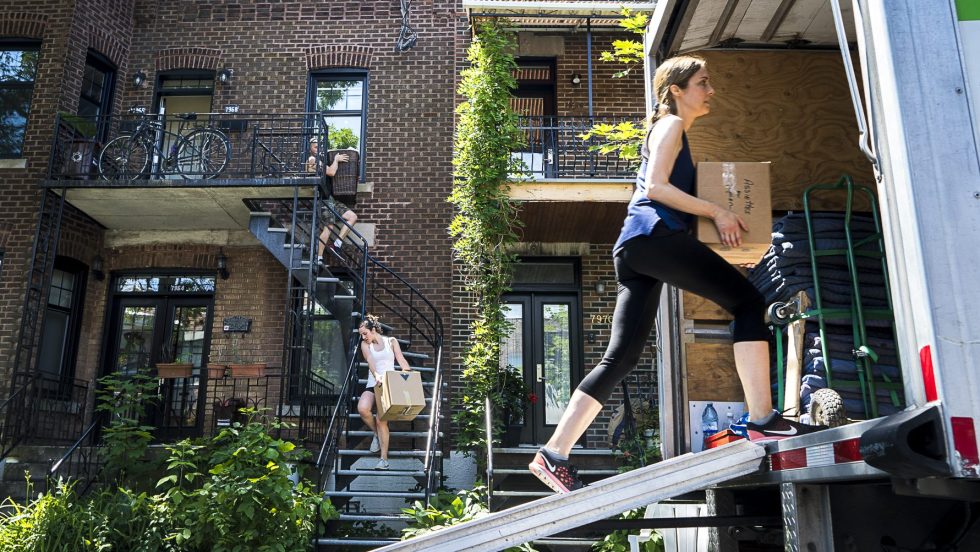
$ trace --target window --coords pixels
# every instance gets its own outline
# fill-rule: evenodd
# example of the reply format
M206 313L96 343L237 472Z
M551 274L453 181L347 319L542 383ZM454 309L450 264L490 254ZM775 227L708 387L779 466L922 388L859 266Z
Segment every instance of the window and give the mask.
M111 100L115 74L114 67L98 54L91 52L87 56L83 77L82 86L77 113L81 116L94 118L108 114L111 110ZM106 129L105 125L99 125L99 139L105 138L104 133Z
M364 175L365 141L368 75L361 71L338 71L313 75L312 97L310 109L324 114L328 128L329 148L349 148L357 150L360 158L362 180Z
M28 118L36 75L39 50L38 45L8 43L0 45L0 158L21 158L24 136Z
M79 334L84 291L86 266L74 260L58 257L55 263L44 317L38 363L40 373L56 378L74 378L74 366Z

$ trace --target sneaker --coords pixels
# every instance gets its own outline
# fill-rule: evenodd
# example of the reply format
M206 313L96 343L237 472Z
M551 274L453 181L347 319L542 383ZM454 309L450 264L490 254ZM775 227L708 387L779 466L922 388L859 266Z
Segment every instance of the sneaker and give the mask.
M375 434L372 440L370 447L370 452L375 453L380 451L380 442L377 435Z
M731 424L730 423L729 429L734 433L745 439L749 439L748 431L746 425L748 421L749 417L748 412L745 412L735 421Z
M757 443L764 443L812 433L828 428L824 426L807 425L792 421L785 418L779 413L774 411L775 415L770 419L768 423L761 425L748 421L745 424L747 435L750 440Z
M390 467L389 462L385 459L380 459L377 464L376 464L374 469L377 470L388 470Z
M583 484L577 475L577 469L566 460L560 460L554 457L554 454L542 447L528 466L532 474L557 493L567 493L582 488Z

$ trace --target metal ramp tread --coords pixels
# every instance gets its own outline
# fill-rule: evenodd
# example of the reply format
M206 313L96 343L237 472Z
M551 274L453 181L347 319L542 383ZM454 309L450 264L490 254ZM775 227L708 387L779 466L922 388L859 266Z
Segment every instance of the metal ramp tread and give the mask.
M696 454L689 454L602 480L572 493L554 495L521 505L468 522L381 548L384 552L439 550L496 551L559 533L630 510L758 471L766 454L764 447L746 440L742 440Z

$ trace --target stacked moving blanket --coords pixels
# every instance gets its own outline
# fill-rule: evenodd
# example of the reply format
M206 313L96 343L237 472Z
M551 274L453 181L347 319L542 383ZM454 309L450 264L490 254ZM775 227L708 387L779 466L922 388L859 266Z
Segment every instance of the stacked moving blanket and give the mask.
M854 293L846 256L841 253L816 258L822 311L842 308L846 314L823 314L826 325L832 387L842 395L849 416L853 418L870 418L870 408L862 397L864 363L854 352L857 346L852 319L850 315ZM749 279L763 293L768 303L789 301L801 290L809 297L811 311L817 308L813 268L806 221L803 214L790 214L775 222L773 229L773 245L759 264L749 272ZM868 337L866 345L878 355L878 363L872 363L879 414L892 413L902 408L901 374L895 349L890 319L867 317L865 321ZM812 392L827 386L826 360L822 351L817 321L808 321L805 328L803 377L801 395L801 407L808 408ZM888 291L880 257L855 255L861 303L864 310L888 308ZM818 213L810 215L817 251L845 250L847 246L843 213ZM852 242L856 243L875 233L874 221L869 217L851 217ZM879 253L877 240L855 248L856 252Z

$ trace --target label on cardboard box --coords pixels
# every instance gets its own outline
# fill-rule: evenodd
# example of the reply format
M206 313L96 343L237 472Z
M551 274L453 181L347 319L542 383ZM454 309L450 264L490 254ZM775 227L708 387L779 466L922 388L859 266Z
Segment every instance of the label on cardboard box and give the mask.
M750 230L742 233L742 246L734 248L722 244L721 239L713 220L702 217L698 219L697 235L699 240L708 245L728 261L737 264L757 262L771 245L772 220L771 205L770 162L699 162L697 168L697 196L732 211L745 221Z
M420 372L414 371L388 370L382 375L381 382L376 385L375 393L378 398L378 418L387 421L411 421L425 408L425 400Z

